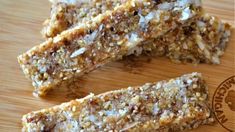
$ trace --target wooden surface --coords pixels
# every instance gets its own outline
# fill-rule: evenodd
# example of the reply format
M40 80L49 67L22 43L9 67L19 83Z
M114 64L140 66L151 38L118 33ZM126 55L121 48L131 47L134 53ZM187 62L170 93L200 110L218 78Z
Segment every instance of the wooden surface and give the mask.
M49 15L50 5L47 0L0 0L0 131L20 131L21 127L21 119L22 115L34 110L50 107L72 99L78 97L82 97L91 92L96 94L110 90L131 86L140 85L146 82L153 82L178 76L195 71L202 73L208 84L210 96L211 98L216 88L222 81L235 74L235 51L234 14L234 0L205 0L204 3L207 11L211 14L219 17L233 25L233 33L228 47L220 65L213 65L201 64L197 66L190 64L175 64L164 58L151 58L151 59L144 57L136 58L130 63L126 61L114 62L107 65L85 76L78 81L79 85L77 89L61 89L57 92L54 91L49 94L47 98L41 99L33 97L32 94L33 88L30 81L26 80L17 62L16 57L33 46L43 41L40 32L42 27L42 23ZM207 132L222 131L226 131L218 123L212 126L203 126L193 131L198 131L206 130ZM235 120L229 120L230 125L235 125ZM228 114L234 117L235 115L234 111Z

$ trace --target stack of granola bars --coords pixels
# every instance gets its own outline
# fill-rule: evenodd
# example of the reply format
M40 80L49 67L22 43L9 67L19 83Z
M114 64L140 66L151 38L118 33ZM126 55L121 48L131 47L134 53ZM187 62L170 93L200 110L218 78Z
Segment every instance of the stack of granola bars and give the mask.
M230 25L222 22L217 18L209 15L205 13L200 0L52 0L51 17L45 21L42 33L47 40L41 44L36 46L19 56L18 60L23 71L30 80L35 88L34 95L39 96L45 96L48 91L55 88L60 85L91 71L109 62L117 60L132 54L139 55L147 52L153 56L165 56L176 62L184 62L217 64L221 63L219 57L223 54L230 34ZM54 107L53 108L31 113L23 117L23 131L55 131L59 130L64 131L126 131L179 130L194 128L201 124L213 122L213 118L207 104L207 92L205 82L201 79L201 75L197 73L192 73L169 81L165 81L157 83L147 84L140 87L132 87L117 91L113 91L95 96L91 95L83 99L77 100Z

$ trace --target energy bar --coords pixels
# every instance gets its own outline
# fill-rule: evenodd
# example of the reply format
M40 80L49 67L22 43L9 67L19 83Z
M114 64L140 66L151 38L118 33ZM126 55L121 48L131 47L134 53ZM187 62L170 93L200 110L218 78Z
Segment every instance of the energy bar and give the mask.
M148 131L179 131L196 128L203 124L210 124L214 122L214 118L211 110L208 104L208 91L205 82L202 78L200 73L193 73L189 74L186 74L180 77L154 83L147 83L142 86L133 87L129 87L126 89L122 89L108 92L98 95L91 94L82 99L78 99L50 108L37 111L24 115L22 119L23 125L23 131L27 132L52 131L59 131L70 132L85 131L94 132L101 131L108 132L129 131L137 132Z

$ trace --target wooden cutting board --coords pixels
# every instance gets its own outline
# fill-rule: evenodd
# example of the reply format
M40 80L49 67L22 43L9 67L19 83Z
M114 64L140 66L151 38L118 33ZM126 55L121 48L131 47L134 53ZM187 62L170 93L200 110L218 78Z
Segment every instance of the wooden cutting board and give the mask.
M82 97L91 92L96 94L110 90L131 86L140 85L146 82L152 82L179 76L186 73L190 73L196 71L202 73L209 87L210 99L211 99L217 87L226 79L235 74L235 41L234 4L234 0L205 0L204 3L206 10L211 14L217 16L233 25L233 33L225 54L222 58L222 61L220 65L215 65L201 64L196 66L192 64L175 64L164 58L157 57L153 58L143 57L135 58L130 61L124 61L114 62L107 65L86 75L77 81L78 86L76 89L64 88L59 88L58 92L52 91L46 98L42 99L33 97L32 94L33 88L30 81L26 80L17 62L17 56L33 46L38 44L43 41L40 31L42 27L42 22L49 16L50 4L47 0L0 0L0 131L20 131L21 127L21 119L22 115L32 111L53 106L72 99ZM223 109L224 110L228 119L227 124L235 130L235 111L232 111L225 103ZM214 126L203 126L193 131L205 131L209 132L222 131L227 131L217 122ZM235 98L231 98L233 102L235 102Z

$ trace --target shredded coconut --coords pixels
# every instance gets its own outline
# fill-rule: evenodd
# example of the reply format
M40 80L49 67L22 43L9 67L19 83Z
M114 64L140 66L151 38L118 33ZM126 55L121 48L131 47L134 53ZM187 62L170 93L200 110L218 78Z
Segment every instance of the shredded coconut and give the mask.
M82 54L86 51L86 48L83 47L79 49L72 53L70 57L73 58L78 56Z
M158 103L155 103L153 106L153 114L156 115L157 115L160 109L158 105Z
M99 31L96 30L90 34L85 36L84 39L86 43L86 44L90 44L93 43L94 40L97 36L97 32Z
M182 15L180 19L181 20L186 20L191 17L192 17L191 10L190 11L189 7L186 8L182 11Z
M172 3L165 2L163 3L158 5L158 9L163 10L169 10L173 8L174 4Z
M115 110L108 110L104 112L106 113L105 114L108 116L118 116L120 114Z
M127 45L128 48L131 49L135 47L136 47L137 44L141 41L143 40L137 36L139 35L135 33L131 33L130 37L129 35L126 36L129 42Z
M202 41L202 39L200 35L197 35L197 36L196 40L198 45L201 50L204 50L205 49L205 45Z
M141 15L143 14L139 13L140 19L139 20L139 24L142 29L146 29L149 22L150 21L154 18L156 13L154 12L150 12L150 13L145 16L145 17Z
M197 26L202 27L202 28L206 26L206 24L202 21L197 21Z
M55 4L61 2L69 4L73 4L73 5L77 4L88 3L91 1L89 0L78 0L80 1L76 0L48 0L52 3Z

